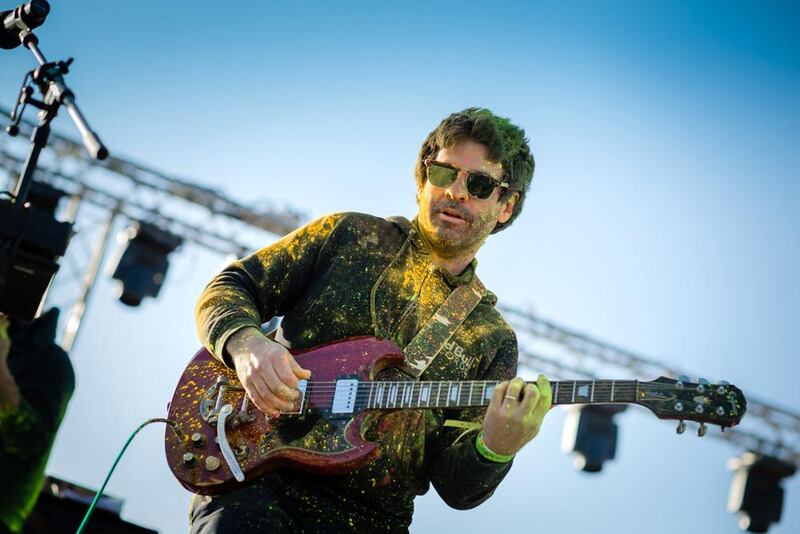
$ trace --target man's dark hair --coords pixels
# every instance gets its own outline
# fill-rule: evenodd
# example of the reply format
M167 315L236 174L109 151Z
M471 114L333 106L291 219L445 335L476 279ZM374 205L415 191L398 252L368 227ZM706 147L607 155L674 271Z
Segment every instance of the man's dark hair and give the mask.
M445 148L450 149L466 139L486 146L489 160L502 165L503 171L503 181L509 182L509 188L501 191L500 201L504 201L516 191L519 196L510 219L505 223L498 223L491 233L496 233L512 224L521 211L525 197L532 179L535 163L523 129L511 123L509 119L497 116L487 109L474 107L449 115L427 137L422 145L416 165L415 173L418 189L423 187L426 179L424 165L426 159L435 157L439 150Z

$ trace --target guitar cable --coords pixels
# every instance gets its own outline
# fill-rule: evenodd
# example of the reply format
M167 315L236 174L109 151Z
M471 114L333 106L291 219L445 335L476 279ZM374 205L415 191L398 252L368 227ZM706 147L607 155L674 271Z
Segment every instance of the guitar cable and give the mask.
M152 423L161 422L168 424L176 435L181 441L187 441L186 435L181 431L176 422L165 418L151 418L139 425L130 436L118 454L101 487L96 493L83 519L75 534L82 534L96 506L118 463L133 439L142 428Z

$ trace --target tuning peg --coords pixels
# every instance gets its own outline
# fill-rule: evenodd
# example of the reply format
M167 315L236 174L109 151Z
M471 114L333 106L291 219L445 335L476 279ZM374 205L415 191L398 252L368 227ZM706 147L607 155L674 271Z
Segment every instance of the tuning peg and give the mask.
M676 429L676 433L678 434L682 434L684 433L686 429L686 425L684 421L680 420Z
M726 380L722 380L718 382L717 392L721 395L725 393L726 389L726 387L730 385L729 382L725 381Z
M710 383L707 379L703 378L699 378L698 381L697 391L701 393L705 391L706 387L710 385Z
M699 427L698 430L698 435L699 437L703 437L706 433L707 429L706 424L701 422Z
M687 382L691 382L691 379L686 375L680 375L678 378L679 381L685 383Z

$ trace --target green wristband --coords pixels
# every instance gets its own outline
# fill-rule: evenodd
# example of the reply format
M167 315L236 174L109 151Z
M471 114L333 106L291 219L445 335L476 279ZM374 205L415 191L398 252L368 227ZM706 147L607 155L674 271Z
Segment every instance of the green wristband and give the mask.
M484 442L482 432L477 435L475 443L476 448L480 455L489 460L496 463L509 463L514 457L514 455L505 455L497 453L488 448Z

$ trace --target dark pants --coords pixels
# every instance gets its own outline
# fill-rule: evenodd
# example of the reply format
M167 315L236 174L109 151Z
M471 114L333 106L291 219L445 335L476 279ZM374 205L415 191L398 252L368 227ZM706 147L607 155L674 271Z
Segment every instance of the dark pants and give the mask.
M408 533L408 524L384 510L373 510L304 482L303 478L270 474L249 485L235 491L216 496L193 496L189 512L191 534L305 533L352 532L393 532Z

